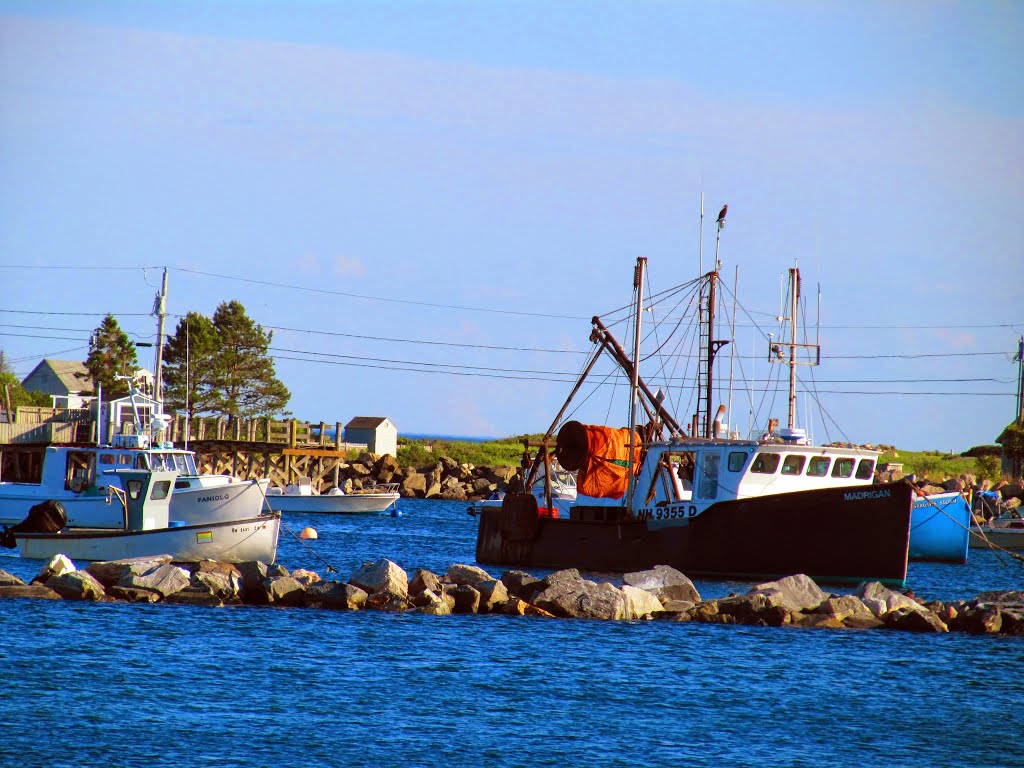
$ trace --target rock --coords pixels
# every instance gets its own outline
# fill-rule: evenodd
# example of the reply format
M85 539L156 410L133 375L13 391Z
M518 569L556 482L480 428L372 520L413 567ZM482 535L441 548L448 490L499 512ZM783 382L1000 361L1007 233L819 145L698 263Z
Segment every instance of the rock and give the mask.
M108 596L127 602L138 602L153 603L161 600L161 595L151 590L131 587L122 587L115 585L107 589Z
M532 616L537 617L554 618L553 614L539 607L526 602L516 597L510 597L508 601L501 605L500 610L502 614L509 615Z
M152 567L140 574L130 572L124 575L116 586L126 589L144 589L158 594L162 599L190 585L191 575L186 569L167 563Z
M531 602L534 595L544 586L541 580L528 573L517 570L512 570L503 573L500 580L505 586L509 593L527 602Z
M441 592L441 586L438 577L430 571L425 569L417 569L414 573L408 588L408 595L413 596L418 595L427 590L431 591L436 595Z
M925 495L936 495L946 492L944 487L928 483L925 483L920 487L920 491Z
M963 480L959 478L951 478L942 482L943 489L947 492L962 492L965 488Z
M628 609L628 619L638 619L663 610L663 605L656 595L644 589L626 584L622 588L622 592L626 597Z
M490 579L485 581L479 582L474 585L475 589L479 592L480 596L479 612L496 612L509 598L509 594L504 584L500 581L494 579Z
M940 633L948 632L947 626L933 613L927 609L915 610L908 608L898 608L885 614L884 623L888 628L907 631L920 632L933 632Z
M701 602L700 595L689 578L676 569L665 565L659 565L652 569L624 574L623 579L625 584L651 592L663 602L674 600L689 601L693 603Z
M58 554L49 560L43 567L37 575L33 578L32 583L45 584L52 577L76 571L76 567L69 558L62 554Z
M429 485L423 497L429 499L439 497L441 494L441 486L440 482L434 482Z
M791 613L813 610L825 599L825 595L815 582L809 577L802 573L779 580L756 585L748 594L757 593L765 595L771 605L778 606Z
M97 561L91 563L84 569L98 580L107 590L116 585L129 575L145 573L157 566L171 563L171 558L167 555L153 557L133 558L111 561Z
M366 608L370 608L383 611L396 612L405 611L408 607L408 601L405 593L400 594L385 590L381 590L368 595L365 604Z
M321 581L320 576L315 572L304 569L297 569L291 573L291 577L302 583L303 587L307 587L311 584Z
M474 587L467 584L458 585L446 590L446 593L454 598L454 607L452 612L458 614L464 614L477 613L479 608L481 595Z
M667 600L662 603L664 611L679 613L685 613L691 610L697 603L687 600Z
M268 604L277 605L284 607L292 607L304 605L305 601L305 592L303 583L292 576L280 576L276 577L269 577L264 584L268 599Z
M61 599L61 595L55 591L41 584L33 584L26 585L24 584L18 585L19 584L0 585L0 599L7 598L20 598Z
M55 591L65 599L78 600L100 601L107 597L104 589L98 580L86 571L73 570L49 577L45 582L45 586Z
M0 569L0 586L20 586L24 585L24 581L21 579L7 572Z
M193 589L197 591L207 591L223 602L235 602L240 601L242 594L242 580L236 569L226 569L222 570L200 570L192 572L190 585L187 589Z
M433 591L428 589L418 595L415 612L420 613L434 615L448 615L452 612L448 603L442 599Z
M201 605L205 606L220 607L224 605L224 601L217 593L215 587L206 581L193 580L191 584L183 589L178 591L164 599L163 602L175 604ZM219 578L226 579L223 575L215 575ZM205 574L209 577L215 574Z
M439 497L443 500L454 501L464 501L468 499L468 495L460 483L442 491Z
M783 600L777 590L759 590L755 588L746 594L727 597L717 600L717 617L731 617L735 623L765 626L781 626L792 622L792 612L783 604Z
M401 495L404 497L411 497L424 498L427 490L427 478L423 475L417 472L411 472L402 482L400 488Z
M881 617L886 613L896 610L905 609L916 611L923 611L927 610L913 599L888 588L876 581L863 583L858 588L856 594L876 616Z
M371 596L379 592L387 592L400 597L404 602L408 597L408 577L405 571L393 561L383 558L375 562L364 563L349 579L349 583L362 589Z
M264 588L264 581L271 575L267 564L259 561L247 561L236 565L241 578L241 597L245 602L259 604L266 604L266 592Z
M594 618L618 620L627 618L629 610L626 597L622 591L609 584L600 584L582 579L576 569L567 569L554 573L542 580L545 586L532 601L536 606L557 616L580 618Z
M489 468L487 476L490 481L501 486L507 486L508 482L518 473L518 468L505 465L500 465Z
M1004 605L1020 605L1024 606L1024 591L1015 590L1013 591L988 591L979 594L976 599L976 603Z
M390 454L384 454L377 462L375 466L375 470L379 479L382 473L388 472L392 474L398 472L400 468L397 459ZM387 482L385 481L381 480L381 482Z
M969 609L960 614L953 625L957 630L976 635L983 634L998 634L1002 628L1002 612L998 606L977 606L973 610Z
M1019 636L1024 634L1024 609L1018 606L1012 607L1004 607L1000 609L1001 628L1000 629L1001 634Z
M869 607L860 599L851 595L828 597L811 611L811 615L823 615L831 617L841 622L845 622L849 618L855 616L876 619L875 615Z
M316 608L320 607L341 610L358 610L364 607L368 596L366 592L360 588L347 583L334 581L320 581L305 587L305 605Z
M461 564L452 564L447 571L447 580L455 584L460 585L465 584L474 585L480 582L492 580L492 576L485 570L476 566Z

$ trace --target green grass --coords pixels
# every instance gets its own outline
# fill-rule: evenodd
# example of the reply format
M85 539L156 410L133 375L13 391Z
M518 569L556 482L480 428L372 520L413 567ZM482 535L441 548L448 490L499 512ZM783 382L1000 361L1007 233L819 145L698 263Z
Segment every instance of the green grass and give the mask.
M515 466L519 464L523 451L522 436L517 436L495 441L483 442L399 439L397 460L402 467L422 467L435 464L441 457L448 457L460 464L468 463L479 466L499 466L504 465ZM532 439L540 439L541 435L532 435Z
M896 450L883 453L879 459L879 463L902 463L904 473L911 474L939 483L946 479L958 477L962 474L971 474L979 479L986 478L994 482L999 480L999 462L989 460L985 457L974 458L936 451L914 451Z

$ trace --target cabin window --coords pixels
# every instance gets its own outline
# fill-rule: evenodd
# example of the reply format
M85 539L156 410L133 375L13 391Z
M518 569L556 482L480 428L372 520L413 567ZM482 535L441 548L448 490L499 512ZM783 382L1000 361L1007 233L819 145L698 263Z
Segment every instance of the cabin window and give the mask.
M95 455L91 453L82 451L70 451L67 455L67 463L65 489L79 492L93 484L95 473Z
M824 477L827 475L829 466L831 461L830 457L820 456L810 458L805 475L816 477Z
M130 498L134 500L138 499L141 493L143 484L141 480L129 480L127 484L127 493Z
M784 475L798 475L802 472L805 462L805 456L793 454L786 457L782 465L781 473Z
M873 459L861 459L858 465L856 473L856 478L862 480L871 479L875 463Z
M148 462L148 457L144 454L139 453L136 457L135 466L138 469L149 469Z
M717 497L718 491L718 480L721 454L717 451L701 452L700 461L700 473L698 487L698 499L713 499Z
M115 456L111 454L104 453L99 455L99 463L103 465L115 465Z
M739 472L743 470L746 461L747 455L745 452L730 452L728 458L728 469L732 472Z
M675 501L691 498L695 461L695 452L671 453L667 451L661 454L644 499L644 504L650 504L657 499L657 505L663 505Z
M832 477L843 478L848 478L853 474L855 462L855 458L837 458L832 471Z
M132 462L132 456L129 454L119 454L117 457L117 462L119 465L130 466Z
M751 467L751 472L755 473L774 474L778 468L781 458L780 454L774 453L759 453L754 460Z
M151 491L150 498L154 500L161 500L167 498L170 492L170 481L166 480L158 481L154 483Z

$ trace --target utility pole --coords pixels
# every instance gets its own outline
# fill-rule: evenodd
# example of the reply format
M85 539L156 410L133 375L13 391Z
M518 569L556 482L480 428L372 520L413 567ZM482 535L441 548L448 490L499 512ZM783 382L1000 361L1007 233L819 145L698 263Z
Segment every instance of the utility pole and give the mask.
M1017 425L1024 428L1024 335L1022 335L1019 341L1018 352L1016 356L1019 371L1018 376L1017 409Z
M155 297L154 312L158 318L157 346L155 360L155 385L154 398L162 410L163 405L162 388L162 365L166 310L166 299L168 283L168 271L166 266L163 271L161 292Z

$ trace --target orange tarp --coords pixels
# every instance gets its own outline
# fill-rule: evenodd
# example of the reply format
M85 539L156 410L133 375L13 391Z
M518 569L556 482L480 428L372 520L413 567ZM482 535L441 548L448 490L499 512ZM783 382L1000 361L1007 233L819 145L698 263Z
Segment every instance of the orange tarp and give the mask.
M588 496L606 498L620 498L625 494L628 484L628 462L630 435L629 429L625 428L616 429L600 426L585 425L588 446L587 455L579 469L577 480L577 492ZM641 450L641 440L637 435L634 452L634 473L639 473Z

